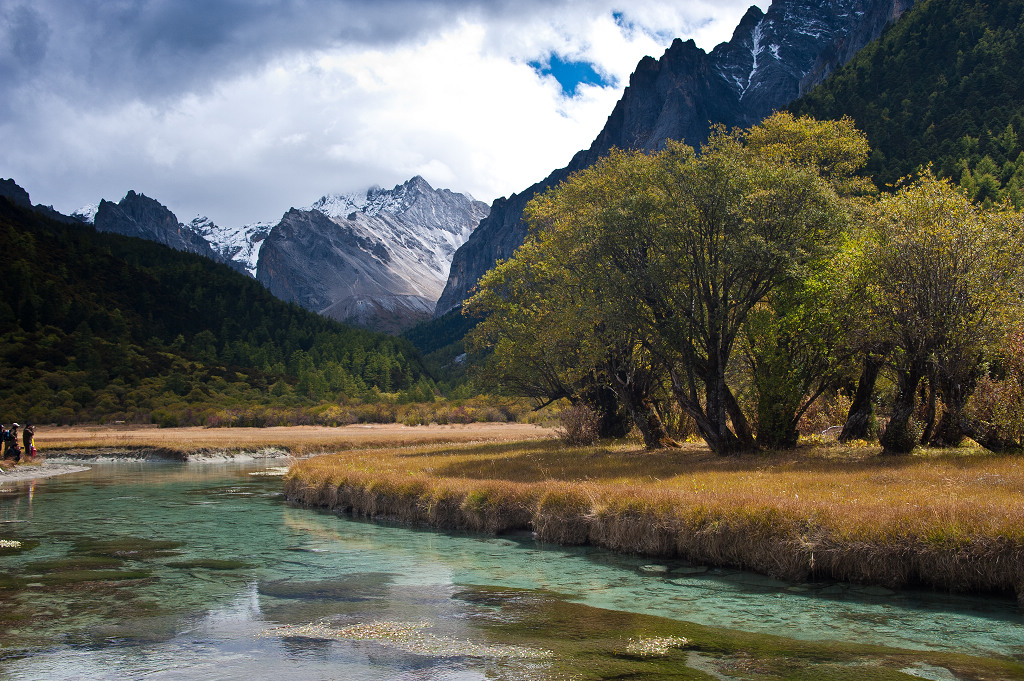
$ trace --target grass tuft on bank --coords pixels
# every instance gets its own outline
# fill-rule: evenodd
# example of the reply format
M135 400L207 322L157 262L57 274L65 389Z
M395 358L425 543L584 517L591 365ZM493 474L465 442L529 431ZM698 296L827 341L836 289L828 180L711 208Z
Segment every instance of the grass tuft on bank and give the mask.
M495 533L521 529L532 529L541 540L564 544L590 544L624 552L748 569L786 580L824 578L896 587L919 585L943 590L1024 594L1024 456L991 454L979 449L927 451L907 457L882 457L877 448L834 445L720 458L698 444L664 452L647 452L630 443L574 449L546 441L469 444L456 443L343 451L295 463L285 479L286 494L294 502L372 518L384 518L412 524Z

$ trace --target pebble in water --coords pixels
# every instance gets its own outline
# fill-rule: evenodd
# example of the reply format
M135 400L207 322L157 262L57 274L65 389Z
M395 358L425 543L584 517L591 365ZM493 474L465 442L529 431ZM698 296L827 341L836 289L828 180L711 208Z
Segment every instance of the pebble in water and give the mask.
M666 637L643 637L636 639L630 638L627 643L626 650L627 654L641 657L658 656L663 656L668 654L671 649L684 647L688 644L688 640L684 637L674 636Z
M264 630L257 635L266 638L306 638L345 641L369 641L392 646L409 653L442 658L465 657L512 660L543 660L553 657L552 651L515 646L492 645L431 634L424 631L432 626L429 622L377 621L336 628L321 622L298 625L285 625Z

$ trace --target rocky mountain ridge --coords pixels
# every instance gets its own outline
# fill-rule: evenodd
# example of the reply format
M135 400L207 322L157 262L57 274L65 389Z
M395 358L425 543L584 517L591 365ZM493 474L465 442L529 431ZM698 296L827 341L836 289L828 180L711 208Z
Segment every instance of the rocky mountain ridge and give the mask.
M129 189L125 197L117 203L101 199L92 221L98 231L109 232L145 239L166 245L176 250L194 253L228 265L237 270L243 270L242 265L214 250L206 239L194 230L193 226L181 223L172 211L156 200Z
M256 276L274 295L332 318L377 330L397 332L429 317L445 284L452 256L488 212L487 205L466 195L432 187L419 175L390 190L373 187L364 195L327 195L305 209L290 209L268 234L259 252Z
M255 278L260 247L275 223L262 221L245 225L239 228L221 227L205 216L197 216L187 225L191 230L205 239L220 257L237 264L247 273Z
M697 147L707 139L711 124L748 127L781 108L850 59L859 49L880 35L884 27L912 5L914 0L775 0L765 13L755 5L747 11L729 40L707 53L691 41L675 40L659 60L646 56L638 64L625 91L590 148L577 153L567 165L520 193L494 201L489 215L454 256L448 281L433 314L438 317L461 303L481 276L500 259L509 258L525 237L526 230L521 218L524 207L534 196L559 183L573 172L592 165L612 148L656 150L669 139L678 139Z
M210 258L256 278L279 297L338 320L384 331L398 332L431 315L446 280L452 256L487 213L488 205L447 189L434 189L419 175L389 191L375 185L362 194L329 194L303 209L291 208L278 222L257 222L237 228L223 228L204 215L183 224L164 204L132 190L118 203L104 200L76 211L70 221L93 224L99 230L142 238ZM13 201L25 203L28 195L11 181L12 188L0 187L0 193L10 194ZM271 244L265 259L261 254L267 243Z
M32 204L29 193L11 178L0 179L0 196L17 206L30 209L42 214L51 219L66 223L73 224L80 222L77 218L59 213L50 205Z

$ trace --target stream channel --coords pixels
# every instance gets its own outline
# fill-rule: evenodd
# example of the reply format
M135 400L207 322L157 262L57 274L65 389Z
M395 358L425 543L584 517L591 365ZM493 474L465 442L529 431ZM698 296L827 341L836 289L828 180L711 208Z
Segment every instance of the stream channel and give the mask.
M1024 660L1024 616L1011 598L959 596L828 583L788 584L749 573L624 556L597 549L540 545L528 533L500 537L444 533L362 521L288 505L271 462L221 464L132 462L96 464L88 471L24 483L0 484L0 539L21 541L21 550L0 552L0 679L389 679L430 680L590 678L552 672L552 655L540 631L548 621L560 639L573 639L575 626L592 631L599 620L610 630L601 635L625 648L630 631L661 631L661 620L804 640L883 645L919 651ZM952 680L947 670L921 666L915 676Z

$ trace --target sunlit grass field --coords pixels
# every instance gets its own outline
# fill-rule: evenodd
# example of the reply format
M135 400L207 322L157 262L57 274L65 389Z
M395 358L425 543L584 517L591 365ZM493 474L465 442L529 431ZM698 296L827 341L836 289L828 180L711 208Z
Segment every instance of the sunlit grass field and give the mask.
M512 423L473 423L429 426L405 426L398 424L366 424L337 427L303 426L256 428L209 428L197 427L165 428L130 426L38 427L35 438L39 451L114 448L163 448L187 453L199 450L250 450L278 448L297 456L359 448L374 448L446 443L456 444L473 442L519 440L541 437L551 437L553 431L532 425Z
M589 543L617 550L747 568L787 579L823 577L896 586L917 584L951 590L1024 592L1024 456L989 454L980 449L926 450L906 457L882 457L877 447L825 445L723 458L694 443L681 450L646 452L637 443L570 449L551 439L540 441L402 446L345 451L297 462L286 478L286 493L297 502L414 523L491 532L531 528L542 539L560 543Z

